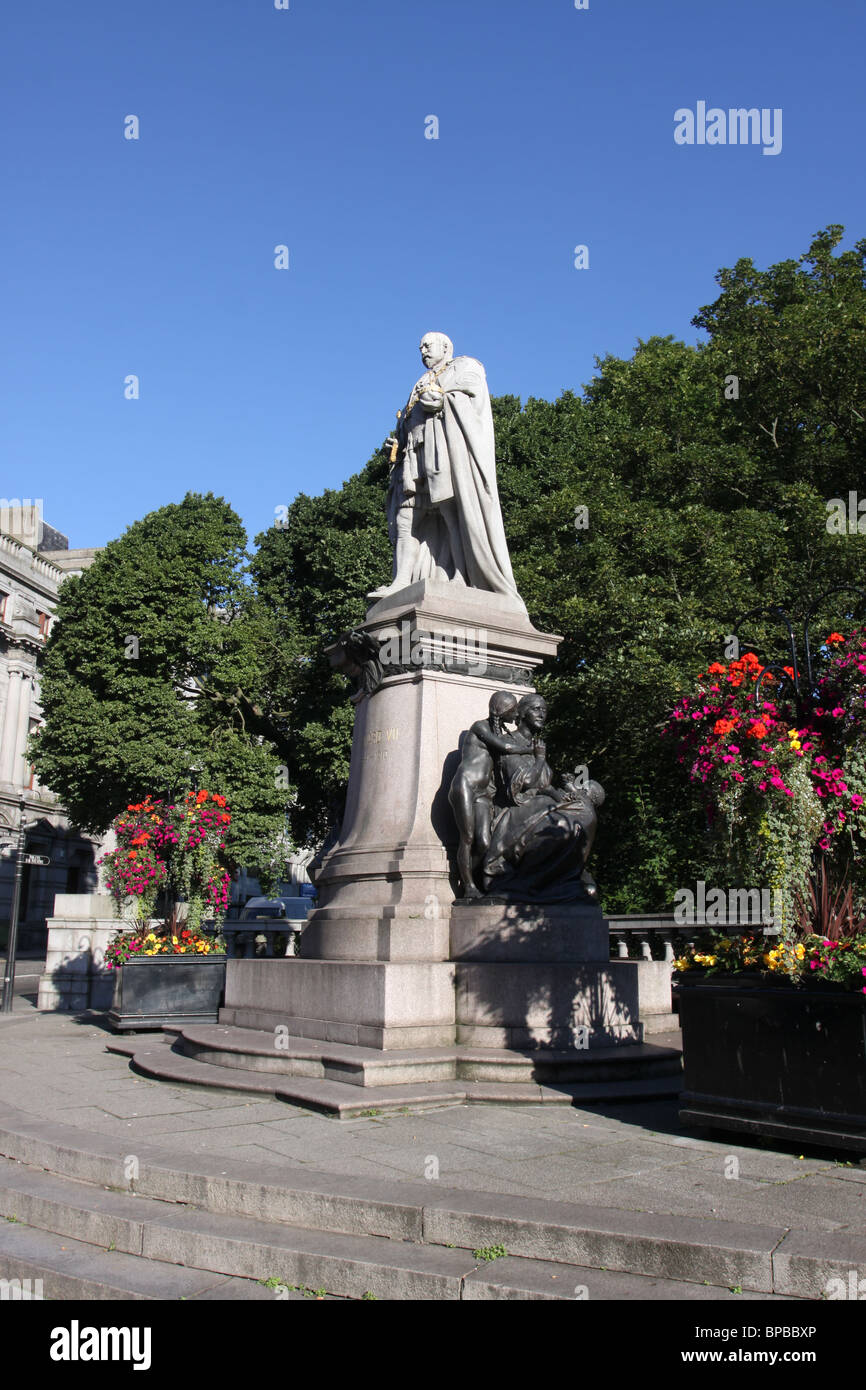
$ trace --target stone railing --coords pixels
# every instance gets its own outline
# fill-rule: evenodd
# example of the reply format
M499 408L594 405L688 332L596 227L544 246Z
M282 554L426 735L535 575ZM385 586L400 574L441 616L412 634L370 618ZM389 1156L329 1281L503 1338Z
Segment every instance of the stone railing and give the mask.
M54 563L45 559L35 550L24 543L4 534L0 533L0 548L21 561L26 567L52 581L55 587L63 576L62 570Z
M606 918L610 932L611 959L634 959L648 961L664 961L670 963L680 954L685 946L695 941L696 937L714 929L706 924L686 925L676 925L672 913L663 913L613 915Z
M612 961L630 959L637 962L639 970L640 1017L646 1035L663 1032L676 1027L678 1022L673 1006L671 991L673 964L684 948L712 928L705 924L677 925L671 912L662 913L612 915L606 918L610 933L610 953Z

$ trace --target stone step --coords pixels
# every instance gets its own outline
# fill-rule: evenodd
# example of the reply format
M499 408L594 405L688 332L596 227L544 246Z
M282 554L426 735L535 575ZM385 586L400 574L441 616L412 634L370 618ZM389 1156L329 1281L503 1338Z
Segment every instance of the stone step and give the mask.
M0 1163L0 1214L8 1218L0 1233L0 1278L43 1278L45 1298L142 1299L152 1298L215 1299L300 1298L324 1289L331 1297L412 1300L566 1300L638 1298L699 1300L724 1296L725 1288L748 1287L747 1276L758 1271L754 1255L768 1246L767 1231L746 1232L727 1223L714 1268L724 1280L696 1282L675 1267L697 1232L687 1229L666 1234L652 1259L644 1231L645 1261L659 1266L638 1275L618 1266L609 1222L595 1220L595 1230L581 1232L584 1239L607 1231L606 1268L518 1253L490 1259L505 1241L475 1240L492 1232L491 1222L510 1220L510 1242L532 1244L525 1216L513 1211L514 1198L486 1199L486 1212L472 1212L478 1202L441 1200L433 1225L461 1239L433 1243L305 1228L192 1207L98 1187L3 1159ZM752 1285L752 1297L774 1297L770 1289ZM618 1213L618 1225L627 1225L629 1213ZM540 1202L534 1206L549 1210L558 1204ZM635 1249L636 1233L630 1233L628 1245ZM685 1228L709 1224L685 1221ZM703 1259L707 1274L713 1262Z
M0 1213L62 1234L171 1262L175 1260L246 1277L271 1277L351 1296L358 1286L326 1279L324 1268L298 1268L302 1256L316 1254L316 1237L357 1235L374 1241L373 1254L410 1248L471 1251L500 1245L517 1257L724 1287L739 1286L756 1291L813 1295L814 1268L825 1270L836 1263L820 1245L823 1232L800 1238L781 1227L760 1227L722 1220L679 1217L508 1195L449 1190L436 1184L345 1177L221 1157L211 1160L141 1142L137 1147L139 1197L129 1195L122 1146L118 1140L0 1112L0 1152L20 1161L3 1163ZM295 1248L294 1278L283 1268L213 1263L207 1254L206 1231L196 1231L195 1222L205 1218L234 1224L229 1237L274 1246L273 1227L286 1238L314 1242ZM866 1266L866 1239L859 1237L843 1252L850 1268ZM154 1224L170 1229L162 1244L144 1245L144 1234ZM446 1281L432 1297L453 1297L453 1286ZM47 1169L76 1175L57 1178Z
M114 1039L106 1045L106 1050L112 1053L128 1056L135 1070L147 1076L180 1084L201 1085L221 1090L275 1096L281 1079L271 1074L227 1068L217 1068L175 1052L171 1047L138 1039Z
M160 1046L140 1043L131 1053L134 1069L147 1076L180 1084L202 1085L217 1089L268 1095L335 1118L353 1119L370 1115L420 1110L464 1103L573 1105L577 1100L589 1104L607 1100L625 1100L677 1095L682 1082L679 1067L673 1074L636 1080L630 1079L626 1068L624 1080L558 1084L554 1086L515 1081L424 1081L402 1085L364 1086L322 1078L299 1077L213 1065ZM111 1042L108 1050L130 1055L128 1049Z
M413 1085L363 1086L324 1079L299 1077L213 1065L160 1046L153 1048L140 1044L132 1054L132 1063L136 1071L154 1078L182 1084L202 1085L219 1090L239 1091L272 1096L303 1107L339 1118L357 1118L366 1114L425 1109L464 1103L466 1098L464 1082L423 1082ZM110 1044L111 1052L120 1049Z
M493 1301L611 1301L634 1300L670 1301L792 1301L790 1296L765 1292L745 1291L738 1294L730 1288L706 1284L692 1284L676 1280L565 1265L544 1261L507 1256L486 1263L464 1281L463 1299Z
M401 1109L441 1103L438 1088L444 1084L452 1100L516 1103L586 1101L679 1094L681 1078L680 1050L643 1043L570 1051L540 1049L524 1052L464 1045L389 1051L282 1035L278 1045L274 1033L228 1025L201 1025L170 1030L171 1049L150 1040L112 1040L108 1050L133 1057L136 1069L158 1078L272 1095L328 1113L346 1117L373 1108ZM351 1094L352 1087L368 1096L366 1102Z
M424 1048L384 1052L371 1048L289 1036L225 1025L208 1027L183 1028L175 1042L175 1050L201 1062L216 1066L267 1073L281 1078L304 1077L337 1081L364 1087L405 1083L454 1080L456 1072L454 1048Z
M315 1287L301 1288L233 1276L171 1264L100 1247L16 1222L4 1223L0 1231L0 1279L42 1280L41 1297L46 1301L140 1301L144 1300L221 1301L301 1301L308 1298L342 1302L339 1296ZM736 1295L728 1289L604 1271L507 1256L478 1264L474 1272L464 1278L461 1294L463 1301L551 1301L647 1299L675 1301L762 1300L786 1300L784 1295L749 1292Z
M648 1080L654 1078L678 1078L678 1085L664 1087L659 1094L677 1094L681 1088L682 1076L681 1054L678 1050L646 1044L628 1044L618 1046L580 1051L558 1052L539 1049L534 1052L519 1052L458 1046L458 1076L471 1081L532 1081L558 1087L575 1084L575 1095L583 1095L586 1088L611 1083Z
M111 1252L119 1252L166 1264L257 1280L279 1279L284 1285L319 1288L355 1299L369 1292L382 1299L419 1300L460 1299L463 1281L480 1263L466 1250L372 1236L354 1235L296 1227L184 1207L126 1193L115 1193L70 1179L61 1178L5 1160L0 1168L0 1215Z
M273 1301L275 1293L256 1282L147 1259L115 1250L110 1251L91 1244L20 1223L4 1222L0 1228L0 1279L41 1279L43 1300L200 1300L226 1299ZM287 1294L293 1299L304 1297L301 1292Z
M553 1086L532 1087L511 1083L477 1081L464 1083L468 1103L509 1103L506 1098L513 1095L512 1103L555 1103L584 1107L607 1102L622 1102L674 1097L679 1094L682 1082L681 1071L671 1076L580 1083L558 1082ZM529 1091L537 1089L541 1094L534 1099Z

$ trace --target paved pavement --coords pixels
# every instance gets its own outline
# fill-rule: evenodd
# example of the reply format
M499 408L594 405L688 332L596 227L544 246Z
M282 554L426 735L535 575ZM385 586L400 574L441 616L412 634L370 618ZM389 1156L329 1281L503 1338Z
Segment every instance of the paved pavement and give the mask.
M125 1058L104 1051L109 1035L100 1017L37 1013L31 983L16 999L13 1014L0 1017L0 1104L97 1134L124 1138L133 1154L135 1142L154 1141L176 1153L217 1155L342 1175L437 1180L450 1188L532 1196L645 1212L779 1225L803 1231L866 1235L866 1164L823 1152L765 1147L681 1128L675 1101L605 1104L581 1109L539 1106L454 1106L417 1115L396 1115L337 1121L272 1100L158 1082L134 1074Z

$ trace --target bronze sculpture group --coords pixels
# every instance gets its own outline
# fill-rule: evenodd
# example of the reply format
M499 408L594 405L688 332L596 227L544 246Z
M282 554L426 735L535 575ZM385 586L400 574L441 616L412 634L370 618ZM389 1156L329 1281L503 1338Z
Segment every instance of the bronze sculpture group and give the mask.
M458 830L457 868L464 901L484 897L548 903L597 898L597 888L586 867L597 824L597 809L605 797L600 784L591 780L582 785L581 770L563 779L563 787L555 787L542 736L547 712L544 699L533 691L519 699L512 691L498 691L491 696L488 719L476 721L464 739L460 765L448 791Z

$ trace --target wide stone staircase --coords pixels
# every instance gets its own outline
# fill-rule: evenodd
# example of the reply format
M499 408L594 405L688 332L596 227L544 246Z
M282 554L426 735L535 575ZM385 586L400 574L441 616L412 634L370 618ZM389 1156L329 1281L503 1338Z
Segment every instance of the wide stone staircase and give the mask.
M0 1254L0 1279L42 1279L44 1299L166 1299L217 1300L318 1298L416 1300L559 1300L773 1298L817 1298L828 1271L826 1253L786 1228L691 1218L444 1188L437 1183L362 1179L175 1152L142 1142L133 1156L123 1152L123 1141L0 1110Z

